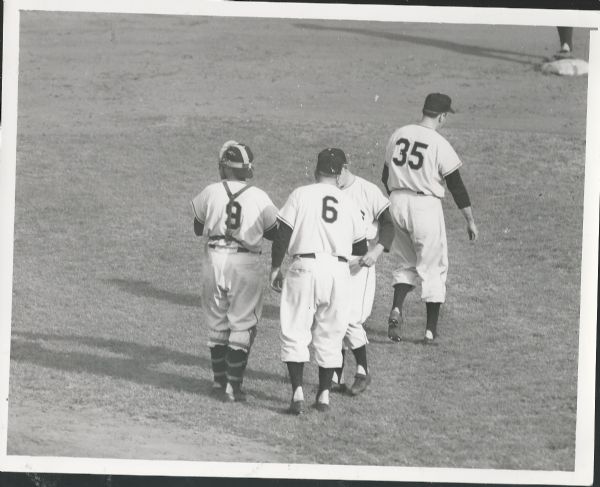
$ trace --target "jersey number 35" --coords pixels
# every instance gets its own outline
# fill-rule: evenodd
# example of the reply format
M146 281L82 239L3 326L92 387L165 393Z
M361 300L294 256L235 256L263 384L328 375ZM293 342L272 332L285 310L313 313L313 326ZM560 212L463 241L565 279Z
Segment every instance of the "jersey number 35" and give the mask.
M409 155L414 157L409 157L408 153L411 146L411 142L405 138L401 138L396 143L396 147L394 150L394 155L391 161L397 166L403 166L408 160L408 166L412 169L418 170L422 167L424 160L424 155L421 151L426 150L429 145L415 141Z

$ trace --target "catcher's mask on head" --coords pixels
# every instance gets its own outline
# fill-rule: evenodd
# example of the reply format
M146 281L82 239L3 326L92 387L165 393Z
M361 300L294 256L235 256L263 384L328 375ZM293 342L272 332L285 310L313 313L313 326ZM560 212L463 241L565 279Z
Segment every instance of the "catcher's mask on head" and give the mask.
M253 178L253 170L252 165L253 157L253 153L247 145L231 140L224 144L219 153L219 165L223 167L228 167L234 170L234 174L241 179Z

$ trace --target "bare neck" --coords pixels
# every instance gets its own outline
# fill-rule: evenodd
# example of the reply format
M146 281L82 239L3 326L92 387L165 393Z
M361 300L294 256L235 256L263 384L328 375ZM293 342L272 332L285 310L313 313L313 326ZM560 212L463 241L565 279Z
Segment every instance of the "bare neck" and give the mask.
M437 118L433 118L425 116L424 115L419 123L419 125L429 128L433 130L437 130L439 125Z
M334 178L331 177L319 175L316 180L317 183L320 183L332 185L337 187L337 179L333 177Z

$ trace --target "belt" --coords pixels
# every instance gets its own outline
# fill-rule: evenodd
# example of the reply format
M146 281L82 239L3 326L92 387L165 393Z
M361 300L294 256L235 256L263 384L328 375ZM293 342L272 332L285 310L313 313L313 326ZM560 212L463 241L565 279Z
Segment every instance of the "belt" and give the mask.
M313 253L306 253L304 254L297 254L293 257L306 258L315 259L317 254ZM335 257L341 262L347 263L348 259L342 256L333 256Z
M410 189L406 188L397 188L392 190L393 191L409 191L415 193L413 194L421 195L425 195L425 193L421 191L414 191Z
M215 245L217 244L210 244L209 242L208 246L209 248L216 249L218 248L227 249L233 250L233 248L226 247ZM240 253L248 253L251 252L247 249L243 247L237 247L237 252Z

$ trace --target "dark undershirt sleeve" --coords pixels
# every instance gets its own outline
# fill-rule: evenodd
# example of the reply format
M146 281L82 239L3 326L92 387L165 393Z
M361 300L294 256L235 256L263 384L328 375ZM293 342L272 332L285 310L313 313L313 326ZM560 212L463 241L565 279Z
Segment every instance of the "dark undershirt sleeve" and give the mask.
M204 228L204 224L200 222L196 217L194 220L194 232L196 236L202 236Z
M272 249L272 261L271 265L273 268L280 267L282 263L289 245L293 230L289 225L278 219L278 229L276 238L273 240Z
M392 192L389 189L388 185L389 173L389 169L388 167L385 163L382 172L382 177L381 179L385 187L387 193L388 195Z
M277 222L272 226L268 229L268 230L264 232L263 236L264 238L273 242L277 238L278 232L278 226Z
M388 206L382 213L378 218L379 226L379 237L378 241L384 248L384 252L389 252L392 243L394 238L394 228Z
M448 188L451 193L456 204L459 209L462 209L471 206L470 199L461 177L458 169L445 176L446 183Z
M352 245L352 255L355 256L362 256L366 254L368 250L367 242L366 238L363 238L363 239L356 242Z

